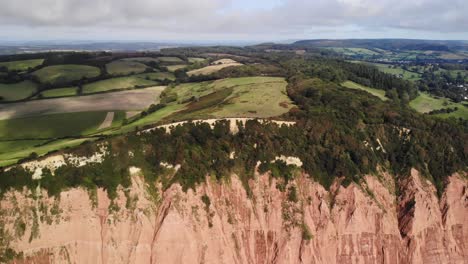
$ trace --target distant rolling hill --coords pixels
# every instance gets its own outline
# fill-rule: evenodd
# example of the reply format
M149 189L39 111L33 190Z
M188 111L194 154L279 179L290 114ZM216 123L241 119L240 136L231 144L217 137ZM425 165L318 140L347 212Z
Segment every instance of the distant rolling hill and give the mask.
M405 39L339 39L335 40L331 39L316 39L312 40L301 40L295 42L291 45L301 47L335 47L358 48L374 48L388 50L428 50L439 51L462 50L468 50L468 41L458 40L427 40Z

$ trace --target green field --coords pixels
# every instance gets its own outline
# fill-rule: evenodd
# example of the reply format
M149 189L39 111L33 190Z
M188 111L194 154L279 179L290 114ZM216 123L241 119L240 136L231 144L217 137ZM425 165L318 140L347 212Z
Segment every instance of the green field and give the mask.
M183 84L170 88L165 89L167 94L177 94L177 100L169 103L163 108L146 116L142 117L137 116L136 120L120 128L107 131L107 134L111 134L122 133L132 131L137 127L141 128L144 126L154 124L160 122L164 123L190 119L218 118L235 117L255 117L264 118L278 116L287 112L294 106L292 102L286 94L286 82L283 78L271 77L247 77L243 78L230 78L221 80L196 83L191 83Z
M410 106L417 111L423 113L427 113L433 110L437 110L445 108L452 108L457 107L458 109L456 112L440 114L434 115L445 118L452 117L459 118L468 119L468 107L467 107L460 103L453 103L450 99L437 97L432 96L427 93L420 93L420 95L416 98L410 102Z
M27 157L33 152L41 156L53 151L76 146L86 141L92 141L97 138L83 138L79 139L63 139L57 140L47 143L47 141L24 140L16 141L0 141L0 166L6 166L14 164L20 159ZM16 147L13 149L9 148L14 145Z
M380 53L369 49L361 48L351 48L333 47L330 47L325 49L333 50L338 53L340 53L347 56L366 56L379 55Z
M0 100L1 101L12 101L24 99L30 96L37 91L37 87L36 84L30 81L22 81L22 82L11 84L4 84L0 83L0 96L4 99Z
M152 80L157 81L165 80L166 79L171 80L175 80L175 77L173 73L167 72L154 72L150 73L144 73L136 75L134 75L140 78Z
M126 60L119 60L107 64L106 67L107 72L112 75L124 75L140 73L144 72L148 67L146 65L139 62Z
M42 83L61 84L65 84L85 78L91 78L99 76L100 72L99 68L85 65L75 65L72 64L68 65L60 65L50 66L46 67L34 72L33 75L37 76L40 82Z
M158 61L160 62L171 63L179 63L184 62L183 60L177 57L158 57Z
M205 58L189 57L188 60L189 64L190 63L202 62L206 60Z
M115 111L111 127L98 130L105 118L108 112L89 112L75 113L57 114L35 117L4 120L0 120L0 166L4 166L16 163L18 159L27 157L30 153L35 152L40 156L52 151L78 145L87 140L94 140L93 135L103 133L116 127L120 127L125 117L125 112L121 111ZM78 137L81 136L87 136L86 138L68 139L58 139L62 137Z
M171 72L173 72L179 69L182 69L188 66L186 65L169 65L171 66L166 66L168 71Z
M25 71L29 69L30 68L34 68L43 64L44 59L32 59L30 60L22 60L7 62L0 62L0 67L5 67L10 71Z
M78 136L94 132L104 120L107 112L82 112L78 113L71 113L55 114L32 117L14 119L0 120L0 140L23 139L49 139L70 136Z
M128 58L122 59L122 61L126 61L139 62L145 63L150 62L159 62L158 58L148 57L135 57L133 58Z
M154 86L159 84L154 81L146 79L137 75L133 76L121 77L108 79L95 82L87 84L83 86L83 93L86 94L102 92L114 90L123 89L134 88L138 86L142 87L149 86Z
M286 93L286 82L283 78L271 77L245 77L243 78L231 78L208 82L183 84L172 88L168 88L167 93L177 93L178 103L183 103L190 102L184 111L180 112L179 119L188 118L207 118L238 117L268 117L277 116L287 112L293 105ZM191 102L191 98L199 98Z
M73 96L77 94L77 87L67 87L65 88L61 88L48 90L41 92L41 95L46 98L60 97L69 96Z
M145 126L157 123L174 114L179 111L183 110L187 104L171 104L159 110L144 117L137 119L136 121L124 126L117 130L109 130L108 133L103 133L105 134L124 133L134 131L136 127L141 128ZM167 121L170 122L170 120Z
M389 98L385 97L385 91L383 90L373 88L361 85L351 81L347 81L341 84L341 85L347 88L361 90L365 91L381 99L382 100L389 100L387 99Z
M421 79L421 73L409 71L402 69L400 66L391 64L375 63L371 63L359 61L353 61L351 62L358 63L363 63L369 65L371 65L377 67L380 71L399 77L401 77L406 80L415 81Z

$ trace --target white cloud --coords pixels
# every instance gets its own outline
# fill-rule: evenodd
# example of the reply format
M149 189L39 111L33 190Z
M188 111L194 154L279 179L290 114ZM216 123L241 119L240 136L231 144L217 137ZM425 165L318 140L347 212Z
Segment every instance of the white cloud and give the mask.
M284 38L307 35L311 32L327 30L343 31L348 28L359 29L367 34L372 31L387 30L395 32L399 30L429 32L434 35L455 33L468 39L468 1L464 0L290 0L276 1L270 6L263 7L269 1L262 1L256 5L250 3L246 6L246 0L239 1L211 0L131 0L13 0L0 0L0 35L5 35L18 27L27 32L46 30L52 34L65 35L69 32L83 31L98 34L108 32L119 32L124 36L136 36L143 38L150 36L160 36L184 38L215 38L219 36L230 37L251 37L255 38L284 36Z

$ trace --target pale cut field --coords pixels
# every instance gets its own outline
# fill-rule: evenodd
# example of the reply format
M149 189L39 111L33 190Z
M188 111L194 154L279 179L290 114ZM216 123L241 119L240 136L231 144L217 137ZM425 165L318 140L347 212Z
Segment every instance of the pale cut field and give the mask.
M224 68L234 66L239 66L244 65L240 63L231 59L221 59L212 63L211 65L198 69L187 72L188 76L199 75L207 75L218 71Z
M166 88L163 86L158 86L149 88L109 93L84 96L37 100L20 103L15 103L0 105L0 120L19 117L35 116L48 114L61 113L97 111L131 111L142 110L146 108L150 105L159 102L161 92Z

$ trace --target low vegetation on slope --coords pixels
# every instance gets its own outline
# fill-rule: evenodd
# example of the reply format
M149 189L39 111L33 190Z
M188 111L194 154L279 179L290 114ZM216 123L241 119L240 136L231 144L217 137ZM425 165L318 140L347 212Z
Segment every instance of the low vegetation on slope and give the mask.
M103 80L87 84L83 86L83 94L88 94L93 93L104 92L114 90L133 88L141 88L151 86L155 86L159 83L154 81L145 79L138 76L129 76L125 77L120 77Z
M6 165L14 163L18 160L28 157L33 152L40 151L40 156L50 151L57 150L68 142L72 143L77 141L70 139L61 140L62 144L58 144L56 139L65 138L86 136L81 142L91 138L87 136L103 131L98 128L102 125L108 112L80 112L76 113L66 113L14 119L0 120L0 165ZM113 127L122 125L125 113L121 111L115 111L110 126L105 129L112 129Z
M198 69L193 70L186 73L190 76L193 75L206 75L211 74L220 70L224 68L237 66L241 66L242 64L235 61L231 59L223 59L212 62L211 65Z
M461 103L455 103L448 98L444 98L432 96L427 93L421 93L418 97L411 101L409 105L413 108L419 112L424 113L432 114L438 116L446 118L451 117L459 118L468 119L468 106Z
M29 60L23 60L4 62L0 62L0 68L4 67L9 71L25 71L29 69L32 69L39 66L43 64L44 60L45 59L33 59Z
M120 61L115 61L110 63L106 65L106 69L109 74L114 75L124 75L144 72L148 67L146 65L139 62L132 61L126 60L118 60Z
M104 119L107 112L80 112L78 113L71 113L57 114L23 118L3 120L0 121L0 140L10 139L37 139L58 138L68 136L77 136L95 131Z
M0 83L0 101L12 101L21 100L27 98L31 96L35 93L37 92L37 85L31 81L22 81L22 82L10 84L4 84Z
M62 88L47 90L41 92L41 96L44 98L63 97L68 96L72 96L77 95L77 87L65 87L67 88Z
M57 65L45 67L41 69L34 72L33 75L37 77L41 83L47 83L55 85L65 84L85 78L91 78L99 76L101 73L99 68L91 66L83 65L71 65Z
M389 99L385 97L385 91L364 86L351 81L347 81L343 83L342 82L342 86L352 89L361 90L365 91L381 99L382 100L387 100Z
M36 100L25 102L0 105L0 120L14 118L52 114L59 113L66 113L88 111L88 112L97 111L131 111L142 110L146 108L150 105L159 102L159 97L161 93L165 88L164 86L158 86L141 89L115 92L103 94L97 94L85 96L57 98L50 99Z

